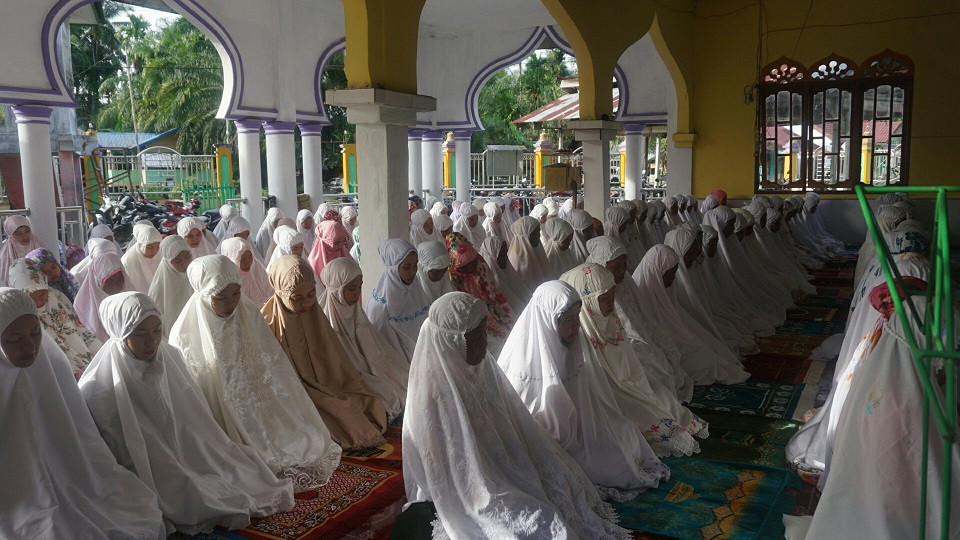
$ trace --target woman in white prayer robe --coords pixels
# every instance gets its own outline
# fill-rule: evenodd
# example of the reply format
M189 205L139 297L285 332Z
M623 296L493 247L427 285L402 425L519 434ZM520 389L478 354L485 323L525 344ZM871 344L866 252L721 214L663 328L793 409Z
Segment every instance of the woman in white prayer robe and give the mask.
M28 217L21 215L13 215L6 218L2 224L7 238L0 245L0 285L8 283L8 274L10 266L14 261L25 257L33 250L47 247L32 231L32 224ZM109 227L103 226L112 234Z
M629 533L613 524L616 517L578 465L534 420L486 348L487 309L483 302L467 293L449 293L432 305L428 320L423 324L411 368L406 420L403 427L403 469L408 505L432 501L438 518L433 522L433 538L583 538L598 539L629 538Z
M577 462L606 498L621 502L635 498L638 493L669 479L670 471L655 455L638 427L621 414L609 388L595 388L592 383L605 382L604 376L583 349L588 346L579 335L580 297L571 286L561 281L549 281L537 288L531 301L518 319L498 360L498 364L534 418Z
M793 295L802 292L798 277L789 270L779 265L776 260L771 259L763 249L757 237L756 230L764 228L757 221L749 210L745 208L737 208L733 210L738 214L735 226L735 231L741 239L740 245L748 259L753 262L756 269L762 272L766 272L768 278L772 278L791 298L790 308L794 306ZM765 222L765 211L761 214L763 222Z
M444 242L438 241L427 241L417 246L418 260L418 279L423 290L428 293L432 302L447 293L456 291L449 277L450 257Z
M621 237L629 225L629 211L618 206L613 206L605 210L605 219L603 225L604 231L604 235L618 239L626 245L626 239Z
M225 204L220 207L219 212L220 218L213 232L218 241L217 245L227 237L227 229L233 219L240 215L239 210L231 204Z
M547 220L542 227L547 238L543 243L548 265L548 277L555 279L570 269L577 265L571 247L574 235L573 228L565 221L554 218Z
M648 251L634 275L639 291L639 295L645 305L656 306L652 309L656 314L656 323L671 331L680 350L682 367L691 377L696 385L712 384L718 382L725 384L735 384L743 382L749 378L738 358L725 343L715 337L682 308L676 296L674 282L681 261L676 252L668 246L659 244Z
M133 235L134 241L120 259L129 278L131 289L145 294L148 290L162 258L159 254L159 248L162 237L155 227L150 224L138 224L133 226Z
M679 202L676 196L669 196L663 199L663 203L665 206L664 221L667 226L665 232L666 232L683 222L680 215L679 206Z
M586 245L587 242L596 235L593 226L593 218L588 212L579 209L575 209L570 212L570 216L568 220L574 231L574 237L570 249L572 249L575 263L579 265L584 263L589 255Z
M293 255L306 260L304 255L305 249L305 242L302 234L290 227L286 226L280 226L275 229L273 236L275 247L266 266L268 273L272 264L278 259L286 255Z
M176 235L172 235L161 240L160 251L161 262L148 290L148 296L155 302L162 314L164 332L168 332L193 293L193 290L186 275L186 269L193 259L192 252L184 239Z
M434 226L438 235L439 235L440 239L445 239L446 236L454 232L453 229L454 223L452 219L445 214L439 214L434 220Z
M397 239L389 239L382 242L377 248L385 268L371 294L371 299L365 307L366 314L371 323L391 347L404 354L408 361L412 359L420 327L427 316L432 300L428 292L423 289L417 278L418 261L417 250L405 240Z
M647 226L647 218L652 209L645 201L638 199L633 201L637 209L636 216L636 221L634 225L638 245L637 250L638 255L637 264L650 246L657 244L650 238Z
M113 231L109 225L104 224L100 224L91 228L89 238L94 238L105 239L113 244L118 254L122 254L124 250L122 246L116 240Z
M630 200L622 200L616 205L627 211L629 216L626 229L620 235L620 239L627 250L628 256L628 267L635 269L646 250L638 229L637 224L638 215L639 211L635 202Z
M364 382L383 402L388 420L392 421L402 413L406 399L409 365L403 354L392 347L371 325L360 304L362 281L362 272L358 264L351 258L337 258L324 267L321 278L327 286L319 297L319 303L338 337L352 364L360 374Z
M583 305L580 315L580 334L584 343L589 344L585 349L593 363L600 368L596 373L603 374L622 413L641 429L646 440L658 455L684 456L699 452L700 448L693 436L705 438L709 436L708 425L679 402L673 389L661 383L649 373L632 341L626 338L620 319L614 314L615 283L612 273L601 265L586 263L564 274L561 279L571 285L580 295ZM598 391L604 391L603 381L595 381L594 388Z
M540 243L540 226L537 220L529 216L523 216L512 224L511 228L513 233L508 250L508 257L512 266L531 292L541 283L548 279L549 269L547 265L547 258L542 245Z
M309 254L312 250L315 240L315 224L311 212L307 209L303 209L298 212L296 219L296 230L302 236L304 245L304 252ZM353 207L344 207L348 209ZM348 229L352 232L352 228Z
M511 313L520 313L531 297L532 292L519 276L509 261L507 244L496 235L485 237L478 251L491 271L487 275L493 274L510 307Z
M256 248L260 256L261 260L268 260L267 257L272 250L273 242L273 232L279 224L280 220L285 217L284 213L277 207L271 207L267 212L252 242ZM322 217L322 213L320 220L315 219L318 224Z
M358 220L359 214L356 206L345 206L340 209L341 223L347 230L351 237L352 237L354 229L358 226Z
M409 239L411 244L416 246L423 242L434 240L441 240L439 233L434 225L434 221L430 213L425 210L417 210L411 215Z
M252 447L278 478L293 480L295 493L323 487L339 464L341 449L333 440L286 354L255 305L241 296L239 272L235 264L221 254L194 259L186 271L194 293L169 332L171 345L179 349L219 425L234 442Z
M462 234L473 246L480 246L486 237L486 233L480 221L481 219L478 209L473 204L462 204L459 209L461 215L454 224L453 231Z
M627 337L632 343L638 355L649 375L668 388L674 389L676 396L682 401L687 402L692 398L694 383L681 366L681 353L678 347L660 325L655 323L645 311L653 307L643 302L636 284L630 276L627 267L627 256L626 249L620 241L606 236L591 239L588 243L590 254L587 261L604 267L612 274L615 282L614 305L614 314L619 318Z
M117 251L116 244L108 240L101 238L92 238L87 241L86 248L87 255L69 271L74 277L74 282L78 288L82 286L83 282L88 274L93 260L103 253L115 253L118 257L122 255L122 252Z
M776 266L783 273L787 274L792 282L796 284L796 289L805 294L815 294L817 288L811 284L812 276L808 275L801 265L794 260L790 255L782 250L774 235L782 224L782 220L779 216L779 212L771 209L758 202L754 202L746 207L754 219L753 236L766 258L767 263ZM777 217L771 223L767 217L772 215Z
M269 281L267 272L260 261L254 256L255 250L248 241L238 237L226 239L221 246L221 254L228 258L237 266L240 273L242 294L259 308L263 306L270 297L274 295L274 290ZM189 293L192 294L192 287Z
M0 447L0 528L0 538L56 540L70 538L95 538L161 540L167 536L156 495L132 473L119 465L98 431L78 388L69 363L53 340L42 331L35 304L25 291L0 287Z
M512 235L505 223L501 207L495 202L492 201L485 204L483 208L485 216L482 225L486 236L496 235L509 245L512 239Z
M127 277L119 256L111 252L105 252L97 257L91 265L89 275L81 286L74 303L78 318L101 342L108 338L99 316L99 304L110 295L130 290Z
M216 245L211 243L205 236L206 226L205 222L195 217L186 217L177 222L177 234L186 240L195 258L216 253Z
M893 230L902 222L907 219L907 213L901 208L890 205L882 208L878 213L876 223L881 234L889 232ZM863 274L872 263L876 254L876 250L872 236L868 231L867 236L859 251L857 264L854 277L854 287L858 285Z
M101 316L110 337L95 358L79 383L80 391L102 435L120 464L133 472L158 495L160 507L170 533L175 530L188 535L211 532L216 525L230 530L248 526L251 518L292 510L294 503L292 486L289 480L278 480L253 449L231 441L216 422L177 349L164 342L160 312L148 296L134 291L108 297L100 306Z

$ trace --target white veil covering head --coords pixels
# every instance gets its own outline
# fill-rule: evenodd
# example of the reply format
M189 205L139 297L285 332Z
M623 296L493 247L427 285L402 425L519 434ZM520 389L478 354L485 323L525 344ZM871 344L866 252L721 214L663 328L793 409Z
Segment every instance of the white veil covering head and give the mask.
M315 239L315 227L304 227L303 224L306 219L313 217L311 212L307 209L301 209L296 216L296 230L302 236L304 245L304 253L310 253L312 249Z
M387 239L377 247L385 268L371 294L371 300L365 307L366 314L371 323L393 348L402 353L408 360L412 359L420 327L427 316L432 299L415 277L409 285L402 281L397 268L409 254L416 253L416 249L405 240L397 239Z
M272 237L274 229L278 226L278 222L285 217L284 213L277 207L271 207L267 212L253 240L253 243L260 255L261 259L266 258L273 244L273 239ZM322 213L319 218L322 219ZM315 220L319 223L320 220Z
M557 217L565 220L570 221L570 215L571 211L575 209L574 202L574 198L569 198L562 203L558 212Z
M0 348L0 483L0 538L125 538L161 540L166 534L156 495L133 474L118 464L97 428L79 392L68 361L49 335L44 334L34 363L21 369L9 361L6 353ZM37 315L36 306L25 291L0 287L0 333L22 315Z
M115 238L111 239L107 237L114 237L113 231L109 225L103 224L99 224L91 228L90 233L90 238L94 238L105 239L113 243L119 255L123 253L123 248Z
M524 216L513 223L511 227L513 234L508 250L508 259L520 277L531 290L547 279L549 273L545 253L541 245L533 246L530 239L531 235L535 235L539 240L539 221L529 216Z
M501 268L498 263L499 253L507 246L502 239L495 235L485 237L478 251L483 258L491 272L494 276L511 309L511 313L519 313L527 303L532 292L526 288L513 266L507 261L505 268Z
M10 266L14 260L26 257L29 252L35 249L48 247L31 232L31 236L26 245L20 243L13 237L13 233L21 227L31 227L31 223L28 217L21 215L14 215L7 217L4 221L3 226L6 238L0 246L0 283L6 283Z
M448 251L444 243L440 241L428 241L417 245L418 259L418 269L417 276L422 288L430 297L432 302L447 293L455 290L447 272L451 264ZM428 274L432 270L445 270L440 280L435 282L431 280Z
M314 214L315 225L317 225L323 221L325 216L327 212L335 209L332 205L324 202L318 205L317 209ZM282 211L280 215L277 219L283 218Z
M79 320L100 340L104 342L107 338L107 334L101 323L98 310L100 303L110 294L103 289L104 282L118 273L123 274L123 287L120 292L129 290L129 280L124 271L120 257L111 251L100 254L91 264L88 279L85 279L77 294L74 304Z
M472 245L479 246L483 241L486 235L481 222L478 209L472 204L465 203L461 205L459 209L460 215L454 224L453 231L462 234ZM468 220L473 217L478 217L476 226L470 227Z
M557 443L535 422L489 353L478 365L468 366L465 334L485 324L488 312L482 301L464 292L449 293L433 304L428 320L423 324L412 365L403 433L403 470L408 502L433 501L439 518L434 524L434 538L627 538L628 533L610 521L614 516L584 473Z
M542 223L545 222L549 212L546 206L541 203L537 203L529 213L529 216L532 217Z
M435 232L442 238L444 238L443 231L450 229L450 232L454 232L452 230L454 223L452 219L445 214L438 214L434 219Z
M604 227L604 234L615 238L620 239L620 229L628 220L630 216L628 210L617 206L606 208L605 214Z
M441 202L436 200L430 207L429 212L431 216L435 218L440 215L446 215L447 207Z
M232 530L249 525L251 515L259 517L292 509L294 501L291 482L278 480L252 449L232 442L215 422L208 407L176 348L161 341L154 358L147 361L134 356L124 340L150 317L160 318L160 312L150 298L142 293L126 292L107 298L100 306L101 316L110 338L99 352L79 383L81 393L98 427L120 464L131 470L159 496L159 504L169 528L190 535L211 531L216 525Z
M163 324L165 333L169 333L170 329L193 292L186 274L175 269L171 263L182 251L190 251L188 244L181 236L171 235L161 241L159 256L161 260L148 291L148 295L156 304L162 313Z
M568 222L558 219L549 219L542 227L546 238L543 244L548 263L547 272L551 278L555 278L576 265L572 247L574 232L573 228ZM561 244L567 239L567 249L561 249Z
M205 221L193 216L182 218L177 224L177 234L182 237L186 237L193 229L200 231L202 238L197 247L191 249L195 258L216 253L216 246L207 239L206 234L207 230Z
M669 287L664 287L663 276L673 268L681 264L680 258L672 248L659 243L647 252L634 274L640 297L645 305L656 306L657 320L665 327L671 329L682 352L681 361L683 367L697 385L716 383L735 384L747 380L750 375L744 371L739 360L726 345L715 337L693 317L685 312L677 300L674 283Z
M270 257L267 267L269 269L273 262L285 255L291 255L293 247L298 244L303 245L305 250L305 244L303 235L292 228L284 225L276 228L273 235L275 247ZM307 259L303 255L304 251L300 254L300 258Z
M239 268L241 289L244 296L253 302L255 306L262 307L269 298L274 294L274 290L270 283L266 270L254 254L255 250L249 242L239 237L233 237L225 240L221 245L221 254L231 260ZM250 268L245 272L240 268L242 256L249 251L253 257ZM190 290L192 295L192 287Z
M556 201L553 197L545 197L541 203L546 207L547 211L548 218L558 217L559 212L560 208Z
M483 221L482 226L485 232L486 236L496 235L509 244L512 236L507 227L505 216L503 214L501 207L498 203L493 200L484 204L483 209L485 217ZM494 221L498 215L501 219L499 223Z
M604 267L594 263L586 263L567 272L561 278L578 292L583 303L580 315L580 335L584 353L596 368L597 379L592 382L596 391L612 396L623 414L638 426L653 450L659 455L689 455L699 452L700 448L693 435L708 437L708 425L680 404L674 391L647 374L646 368L633 345L625 336L622 324L614 313L603 315L598 298L615 288L614 275Z
M340 212L342 224L348 231L352 235L354 228L358 227L357 219L359 215L357 206L348 205L341 208Z
M196 380L217 422L233 441L251 446L278 477L291 479L297 492L313 489L325 484L339 463L340 447L334 443L316 408L306 393L294 368L261 314L249 300L242 298L233 313L224 318L217 315L211 306L211 298L229 285L240 283L239 272L235 264L220 254L195 259L186 271L194 292L170 332L170 343L179 349L189 370Z
M87 241L86 248L86 256L71 269L76 285L81 286L88 273L93 260L103 253L110 252L115 253L118 257L123 253L117 250L116 244L105 239L101 238L91 238Z
M580 301L580 296L566 282L550 280L537 288L531 301L521 314L498 359L498 364L534 418L582 468L601 493L613 500L622 501L632 499L639 492L658 485L659 481L669 479L669 470L655 455L637 426L621 415L608 387L599 392L590 382L600 380L604 376L591 373L597 368L584 353L582 340L578 335L571 344L564 343L559 333L559 318Z
M233 219L239 216L239 210L231 204L225 204L220 207L219 211L220 219L213 232L219 241L221 241L226 238L227 229Z
M359 302L349 306L343 299L343 288L362 274L360 267L352 258L342 257L329 262L322 271L320 278L326 285L319 298L320 305L354 366L361 375L364 382L383 401L388 417L392 420L402 412L406 399L408 372L408 362L401 352L392 347L371 325Z
M133 226L133 236L134 240L123 255L121 260L130 282L130 289L140 292L145 293L149 290L150 285L162 259L158 251L151 259L145 256L144 251L148 245L161 242L162 238L159 232L152 224L138 224Z
M587 212L580 209L574 209L570 211L568 221L574 231L574 237L570 248L573 253L574 260L576 264L582 264L586 261L589 254L585 243L593 236L593 217Z
M410 229L410 243L415 246L427 241L434 240L441 240L440 236L432 217L428 211L420 209L415 211L411 214ZM428 220L434 225L432 233L427 233L424 228Z

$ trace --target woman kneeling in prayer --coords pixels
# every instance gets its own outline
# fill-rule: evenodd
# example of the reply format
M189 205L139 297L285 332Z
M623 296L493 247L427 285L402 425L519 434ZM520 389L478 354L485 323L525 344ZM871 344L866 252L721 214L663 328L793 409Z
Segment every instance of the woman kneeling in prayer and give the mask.
M449 292L454 292L454 288L449 276L450 258L444 243L440 241L426 241L417 246L418 258L418 279L424 291L428 293L432 302Z
M185 272L194 258L187 242L181 237L174 234L161 240L160 253L162 259L148 291L148 296L155 302L162 314L163 325L164 331L168 333L192 294L193 290Z
M384 269L371 295L371 301L367 303L365 310L370 322L390 346L402 353L409 362L412 358L420 328L427 315L432 299L422 287L417 279L418 258L416 249L407 240L389 239L382 242L378 248Z
M581 303L580 297L571 286L561 281L550 281L537 288L530 303L520 316L498 360L498 364L534 418L577 462L602 494L615 501L627 501L648 488L653 488L670 476L669 468L657 458L638 427L622 415L602 372L588 357L583 347L588 346L579 335Z
M319 303L352 363L359 372L367 386L379 396L386 409L388 420L392 421L402 413L406 398L409 365L406 358L389 344L371 325L360 305L363 277L359 265L351 258L341 258L333 261L325 267L321 277L328 286L320 295Z
M446 242L451 262L450 273L452 282L457 291L469 293L484 302L488 309L488 329L491 336L489 347L494 354L498 355L513 325L513 313L496 280L491 278L486 264L473 246L459 233L454 233L447 237Z
M325 485L339 463L341 448L331 440L329 432L306 392L286 355L255 306L241 295L238 268L224 256L212 255L196 259L187 269L187 275L194 292L169 334L171 344L179 349L191 373L196 380L217 422L234 442L251 446L278 477L292 479L296 493Z
M254 303L258 307L262 307L275 292L269 282L267 273L263 265L255 256L256 250L248 241L238 237L224 239L220 247L221 253L235 263L240 271L241 281L241 290L243 295Z
M708 437L708 425L679 402L672 388L668 388L648 374L632 342L628 339L620 321L614 314L614 297L615 281L611 272L604 267L589 262L564 274L561 279L569 284L580 294L583 304L580 316L580 334L584 343L589 343L585 350L594 366L605 374L612 395L624 415L638 425L653 449L660 455L689 455L699 452L699 445L693 437ZM595 391L603 393L606 389L599 379L594 386Z
M113 294L130 290L127 277L122 265L120 257L112 252L106 252L97 256L91 264L88 278L81 285L74 304L78 316L81 321L99 340L105 341L108 337L99 316L99 306L103 299Z
M0 459L0 538L115 538L162 539L166 534L156 495L133 474L119 465L101 436L81 396L67 360L52 339L42 331L35 304L25 291L0 287Z
M168 530L191 535L210 531L216 526L233 529L249 526L251 516L260 517L293 509L293 489L289 480L279 480L252 448L234 443L218 426L177 349L164 342L161 315L153 301L143 293L127 292L109 297L101 303L100 312L110 338L99 352L79 383L81 393L101 433L120 464L132 471L157 494Z
M270 270L270 281L276 292L261 310L269 327L294 366L307 393L319 412L333 439L344 449L358 449L378 446L386 442L382 436L387 424L383 402L367 386L347 355L317 300L316 289L316 277L308 262L294 255L286 255L275 261Z
M423 324L412 364L406 416L403 428L403 469L408 501L416 507L435 506L437 519L433 521L433 538L628 538L628 532L614 525L615 515L577 464L534 420L486 349L487 309L483 302L468 294L456 292L443 296L431 306L428 320ZM395 528L404 527L402 514Z

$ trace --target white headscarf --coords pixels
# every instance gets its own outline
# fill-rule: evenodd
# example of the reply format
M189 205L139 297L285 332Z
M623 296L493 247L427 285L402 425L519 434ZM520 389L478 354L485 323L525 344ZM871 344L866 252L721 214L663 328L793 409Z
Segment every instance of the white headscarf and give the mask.
M550 219L542 226L546 237L543 244L548 266L546 270L550 278L556 278L576 265L572 247L574 231L568 222L556 218ZM559 248L566 239L570 239L565 250Z
M467 365L465 333L485 324L488 312L483 302L468 294L458 292L446 294L431 307L429 319L423 324L411 369L406 418L403 428L404 474L408 502L432 501L439 517L434 526L434 537L465 538L627 538L626 532L607 521L613 514L578 466L532 418L489 354L476 367Z
M216 246L208 241L205 235L206 229L206 223L195 217L187 217L180 220L177 224L177 234L185 238L192 230L196 229L201 232L201 242L195 247L191 248L194 258L216 253Z
M708 437L707 424L681 405L672 389L662 385L654 377L649 377L631 342L625 339L622 324L614 314L603 316L598 297L615 288L614 276L605 268L592 262L577 267L562 276L562 280L571 285L580 295L582 301L580 337L588 345L584 350L590 361L599 368L596 372L599 378L603 374L622 413L636 423L653 449L660 455L690 455L699 451L699 445L692 435ZM602 379L592 383L598 392L604 389Z
M571 198L564 201L561 206L558 212L557 217L565 220L570 221L570 217L571 211L575 209L574 204L574 200L575 199Z
M267 212L261 225L256 233L253 243L260 255L261 260L266 259L273 245L273 232L278 225L278 222L285 217L284 213L277 207L272 207ZM320 219L314 219L318 223L322 218L322 213Z
M342 224L352 236L353 230L359 225L356 221L358 217L358 209L354 206L343 206L340 211Z
M303 235L292 228L285 226L279 226L274 230L273 239L275 247L266 266L269 272L270 266L278 259L283 256L292 254L292 248L298 244L305 246ZM300 258L306 260L303 254L308 252L301 252Z
M408 360L412 359L421 325L426 318L432 300L428 293L424 291L416 277L409 285L404 283L399 276L397 268L410 253L416 253L416 249L403 239L389 239L382 242L377 248L384 266L384 270L371 295L371 301L366 304L365 312L371 323L393 348L401 352Z
M519 317L498 359L498 364L534 418L577 462L602 493L613 500L625 501L669 478L670 471L655 455L637 426L621 415L608 387L601 391L591 386L591 380L602 380L602 376L590 375L597 367L582 353L583 342L579 336L570 344L564 343L559 334L558 324L561 316L580 301L579 294L563 281L549 281L537 288L529 304Z
M570 246L576 264L583 264L586 260L589 254L586 246L586 242L593 237L593 219L588 212L579 209L575 209L570 212L568 221L574 231L574 238Z
M116 245L108 240L101 238L91 238L87 240L86 249L86 256L70 270L74 277L74 281L78 287L81 286L88 273L93 260L103 253L114 253L119 257L123 253L117 250Z
M447 209L445 205L441 202L437 201L430 207L429 212L434 219L441 215L446 215Z
M529 216L523 216L512 225L513 237L509 245L508 254L510 262L520 277L531 291L548 278L548 270L546 256L542 245L532 246L530 238L533 234L539 241L539 221Z
M191 373L197 381L217 421L232 440L252 447L278 477L292 479L296 493L325 485L339 463L340 447L331 440L329 432L303 387L294 368L261 314L249 300L242 298L235 311L226 318L219 317L210 305L211 298L229 285L240 283L239 271L234 263L219 254L195 259L186 270L194 293L170 331L170 343L179 349Z
M434 218L434 223L435 231L441 238L445 238L444 237L443 231L448 230L452 231L454 223L452 219L445 214L440 214Z
M364 383L382 399L389 419L396 418L403 410L406 398L408 371L408 362L402 353L393 348L371 325L359 302L349 306L343 299L343 288L362 274L360 267L352 258L342 257L332 261L325 266L319 278L327 285L319 298L319 302L333 329L337 334L353 365L362 376Z
M148 291L148 295L156 304L163 315L164 333L168 334L170 329L193 292L186 275L173 267L171 261L184 251L190 252L189 247L183 237L172 235L162 239L158 256L163 257Z
M105 281L118 273L123 274L123 287L121 291L129 291L129 279L125 273L119 256L110 251L98 256L91 264L89 279L85 279L78 292L74 304L78 316L81 321L99 340L105 341L108 337L101 323L98 310L100 304L109 294L103 288Z
M211 531L216 525L231 530L249 525L251 516L259 517L293 509L293 489L289 481L279 481L252 449L232 442L215 422L206 403L176 348L162 341L154 358L146 361L135 357L124 341L145 319L162 316L155 305L144 293L129 292L111 296L100 305L101 317L110 336L78 385L93 417L119 463L136 473L145 484L158 494L163 517L178 531L190 535Z
M318 205L318 206L314 216L315 223L318 224L324 220L324 217L327 212L336 209L328 203L322 203ZM278 219L283 217L282 212Z
M508 260L504 269L500 267L498 261L500 252L505 249L506 244L497 236L487 236L483 241L478 251L496 279L501 291L507 300L512 313L520 313L523 309L533 292L528 289Z
M67 359L48 335L43 335L36 359L30 367L15 367L0 348L0 485L0 538L130 538L162 540L166 534L156 495L133 474L118 464L97 428L80 394ZM5 330L11 322L23 315L38 315L35 305L25 291L0 287L0 331Z
M130 290L146 293L148 290L162 258L158 252L151 258L147 258L144 252L148 244L159 243L162 239L160 234L152 224L139 224L133 226L133 236L134 240L121 258L124 268L130 280Z
M47 247L43 242L32 233L32 226L28 217L20 215L14 215L6 218L3 223L4 231L7 237L0 246L0 284L6 284L8 280L9 267L15 260L26 257L29 252L35 249L42 248L46 249ZM28 243L24 245L17 242L13 235L16 230L23 226L31 228L31 235Z
M227 257L237 266L241 279L241 288L243 295L257 306L261 308L274 293L274 289L270 284L267 272L260 261L254 255L250 268L245 272L240 269L240 262L243 255L249 251L252 255L255 251L248 241L238 237L225 239L221 247L221 254Z
M479 212L475 206L471 204L462 204L459 209L461 215L454 224L453 231L463 235L475 247L480 245L486 236L486 233L479 218ZM477 223L474 227L469 227L468 220L473 217L478 217Z
M303 226L303 221L308 218L312 218L311 212L307 209L301 209L296 216L296 231L303 236L304 252L309 254L311 252L315 239L315 234L314 227L307 228Z
M625 239L620 238L621 233L619 229L629 220L629 211L623 208L614 206L606 209L605 213L604 230L604 234L620 240L626 244Z
M545 197L542 203L546 208L548 212L548 218L558 217L559 212L560 208L556 201L553 197Z
M499 237L505 242L509 244L512 238L512 234L510 233L504 220L500 206L495 202L486 202L483 208L485 218L483 221L482 226L487 236L494 235ZM495 222L495 218L500 216L500 223Z
M233 219L239 216L239 210L231 204L225 204L220 207L219 213L220 215L220 220L214 230L213 233L221 243L227 236L227 229Z
M417 210L411 215L410 230L410 243L415 246L423 242L435 240L441 240L439 232L434 223L433 233L427 233L424 228L428 220L433 224L433 219L429 212L425 210Z
M123 247L116 241L113 230L111 229L109 225L103 224L99 224L91 228L89 237L92 238L106 239L114 244L118 254L123 254ZM113 239L108 239L108 237L114 237Z
M418 279L424 291L428 293L432 302L449 292L454 292L454 288L447 271L450 265L450 256L444 243L439 241L427 241L417 246L418 258ZM439 281L433 282L427 273L432 270L444 270L444 274Z

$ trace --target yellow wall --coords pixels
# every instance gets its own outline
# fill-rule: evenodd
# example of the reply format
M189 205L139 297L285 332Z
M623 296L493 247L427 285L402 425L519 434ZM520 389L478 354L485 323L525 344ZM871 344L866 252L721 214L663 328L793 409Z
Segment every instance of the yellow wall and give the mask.
M804 31L800 33L809 3L792 0L767 0L761 66L786 55L808 66L834 52L859 62L887 48L909 56L915 64L910 161L910 185L960 184L960 107L955 99L960 91L960 64L956 58L960 45L960 7L955 0L835 0L813 3ZM755 103L743 104L743 89L757 79L758 8L753 1L701 0L697 4L694 31L696 58L691 104L693 130L698 134L694 148L693 193L701 198L714 189L725 189L731 198L742 198L754 195L754 141ZM902 18L910 19L862 24L851 24Z
M415 94L417 90L417 71L416 67L419 20L425 0L343 0L345 16L346 46L348 53L345 58L345 72L350 88L382 88Z

